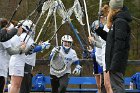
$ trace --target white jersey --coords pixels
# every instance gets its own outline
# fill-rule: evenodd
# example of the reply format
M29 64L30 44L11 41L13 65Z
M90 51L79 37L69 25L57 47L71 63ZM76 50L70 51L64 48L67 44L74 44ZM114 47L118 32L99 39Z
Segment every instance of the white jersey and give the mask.
M64 62L66 63L66 67L67 66L65 71L61 73L58 74L57 72L56 74L52 67L50 67L50 74L52 75L56 75L54 76L60 77L67 73L70 73L71 75L71 64L76 61L80 59L78 58L76 53L75 50L74 50L71 48L68 53L68 54L65 53L61 45L60 48L60 54L61 52L63 56L64 54ZM52 53L54 50L53 48Z
M100 66L103 66L103 70L104 72L106 70L105 57L106 42L107 41L103 40L100 36L98 36L101 41L102 47L103 48L100 48L96 47L96 53L95 51L96 59L96 60ZM110 30L106 27L108 26L106 24L103 29L104 31L108 32Z
M24 75L24 69L25 63L29 64L30 65L35 66L35 64L36 54L28 55L26 57L25 53L21 54L16 54L11 56L10 61L9 67L12 67L10 68L14 70L12 71L9 70L9 74L11 75L15 75L22 76ZM23 33L18 37L16 34L13 38L12 36L11 42L13 47L20 46L21 43L24 39L26 35L26 33ZM25 41L26 42L27 42L26 44L26 48L30 47L30 45L34 42L32 38L28 38L31 36L28 35ZM16 72L16 75L14 71L20 71L21 72ZM18 68L15 70L16 66ZM21 68L23 69L20 69ZM28 42L27 41L28 40Z
M32 66L35 66L35 61L36 61L36 53L34 53L30 55L27 55L25 56L26 62L28 64ZM25 42L27 42L26 44L26 48L29 48L34 43L34 41L31 35L31 37L28 35L26 39ZM22 42L23 41L26 35L26 33L24 33L20 37ZM28 42L27 41L28 41Z
M35 53L31 55L27 55L27 57L24 53L22 54L18 54L12 55L10 61L14 62L12 61L18 61L17 64L17 65L20 64L18 65L22 64L22 65L26 63L30 65L35 66L36 53L35 55ZM12 44L12 46L16 47L14 46L20 46L21 43L24 39L26 35L26 33L22 33L19 38L16 34L11 40ZM25 41L26 45L26 48L29 48L30 47L32 43L34 43L33 39L28 35ZM28 43L27 41L28 39Z
M0 61L1 59L0 66L0 76L2 76L7 77L8 69L9 65L10 55L8 54L6 49L12 46L11 45L11 44L9 40L5 42L0 42Z
M106 40L105 42L102 38L102 59L103 67L103 71L107 71L106 70L105 57L106 45ZM107 32L109 32L109 28L108 30L107 25L104 25L104 26L103 30Z
M102 50L101 55L102 61L103 71L107 70L106 69L105 59L105 55L106 43L107 42L102 39L101 40L102 44Z
M103 66L102 61L102 55L101 51L102 53L102 48L95 47L95 51L96 49L95 53L96 61L100 66ZM100 36L97 37L101 40L102 43L102 40ZM97 35L97 34L96 33L96 35Z

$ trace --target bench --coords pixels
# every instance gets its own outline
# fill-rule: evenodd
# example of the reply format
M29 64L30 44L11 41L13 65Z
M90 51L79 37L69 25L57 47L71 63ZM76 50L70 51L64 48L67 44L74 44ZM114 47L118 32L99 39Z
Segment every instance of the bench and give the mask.
M95 88L91 87L93 88L84 88L80 86L83 85L96 85L96 81L94 77L70 77L69 84L70 85L77 85L80 87L76 88L69 88L68 86L67 91L68 92L76 92L76 93L80 92L84 92L85 93L85 92L96 93L97 92L97 88L93 87ZM140 93L140 90L136 89L130 90L128 87L130 83L131 79L131 77L125 77L124 82L127 87L125 90L126 90L126 93ZM51 88L46 87L44 91L40 91L32 89L31 92L51 92ZM51 85L50 78L49 76L45 76L45 84L47 85ZM35 80L35 75L32 79L32 84ZM5 92L7 92L7 89L5 89Z
M89 92L96 93L97 92L97 88L81 88L80 86L83 85L96 85L96 81L94 77L70 77L69 84L70 85L79 85L79 87L80 88L67 88L67 92ZM45 76L46 81L45 79L45 81L47 85L50 85L51 84L50 79L50 77L49 76ZM46 88L43 92L45 91L46 92L51 92L51 88ZM32 92L36 92L35 91L39 92L39 91L32 89ZM34 76L32 79L32 82L34 82Z
M81 85L96 85L96 81L94 77L70 77L69 84L70 85L79 85L79 88L69 88L68 86L67 91L68 92L89 92L96 93L97 92L97 88L93 87L95 88L81 88ZM125 77L124 82L127 87L125 90L126 90L126 93L140 93L140 90L135 89L131 90L130 91L129 86L131 79L131 77ZM50 85L51 84L50 79L50 77L49 76L45 76L45 81L47 85ZM51 92L51 88L47 88L42 92ZM32 92L36 92L34 91L39 92L37 90L33 90L32 88ZM33 76L32 82L34 82L34 78Z

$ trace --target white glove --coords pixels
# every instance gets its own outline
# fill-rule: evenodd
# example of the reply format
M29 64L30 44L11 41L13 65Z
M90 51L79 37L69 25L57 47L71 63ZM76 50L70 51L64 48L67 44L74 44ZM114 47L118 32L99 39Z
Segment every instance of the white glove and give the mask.
M79 65L77 65L75 69L74 69L72 73L76 75L80 75L81 69L82 67Z
M92 24L91 27L94 31L95 30L99 27L99 20L95 20Z
M47 41L43 42L41 45L43 50L44 49L49 49L50 47L50 43Z
M59 52L61 47L57 46L59 47L54 47L52 51L51 55L55 56L56 55L59 53L61 52Z
M102 48L102 43L100 39L100 37L93 33L91 34L94 36L90 37L89 38L90 42L94 43L92 44L99 48Z

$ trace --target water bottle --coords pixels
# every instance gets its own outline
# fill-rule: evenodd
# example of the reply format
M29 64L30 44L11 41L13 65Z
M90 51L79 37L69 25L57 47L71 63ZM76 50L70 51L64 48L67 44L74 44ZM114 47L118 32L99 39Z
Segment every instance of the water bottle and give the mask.
M132 90L133 90L133 82L130 82L130 84L129 89Z

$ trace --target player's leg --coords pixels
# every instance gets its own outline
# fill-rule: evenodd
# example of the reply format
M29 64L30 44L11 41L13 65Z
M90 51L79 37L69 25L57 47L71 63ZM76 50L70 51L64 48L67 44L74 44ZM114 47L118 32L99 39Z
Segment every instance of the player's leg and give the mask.
M110 80L110 76L109 71L108 72L104 72L104 82L105 88L107 93L113 93Z
M102 76L101 75L103 72L103 70L101 66L96 62L96 58L94 58L93 61L93 73L95 76L95 78L97 83L98 93L101 93L101 85L102 81L100 80L102 80Z
M59 81L59 80L56 76L52 75L50 75L51 81L52 93L58 93Z
M20 88L22 80L23 77L19 76L11 76L11 84L10 93L19 93Z
M9 66L9 74L11 77L11 84L10 93L19 93L21 85L22 80L24 76L24 64L21 64L21 66L17 65L19 66L16 66L11 63Z
M59 92L57 93L65 93L66 91L66 89L68 85L69 78L69 74L67 74L63 75L63 76L59 78L59 81L60 85L58 89Z

